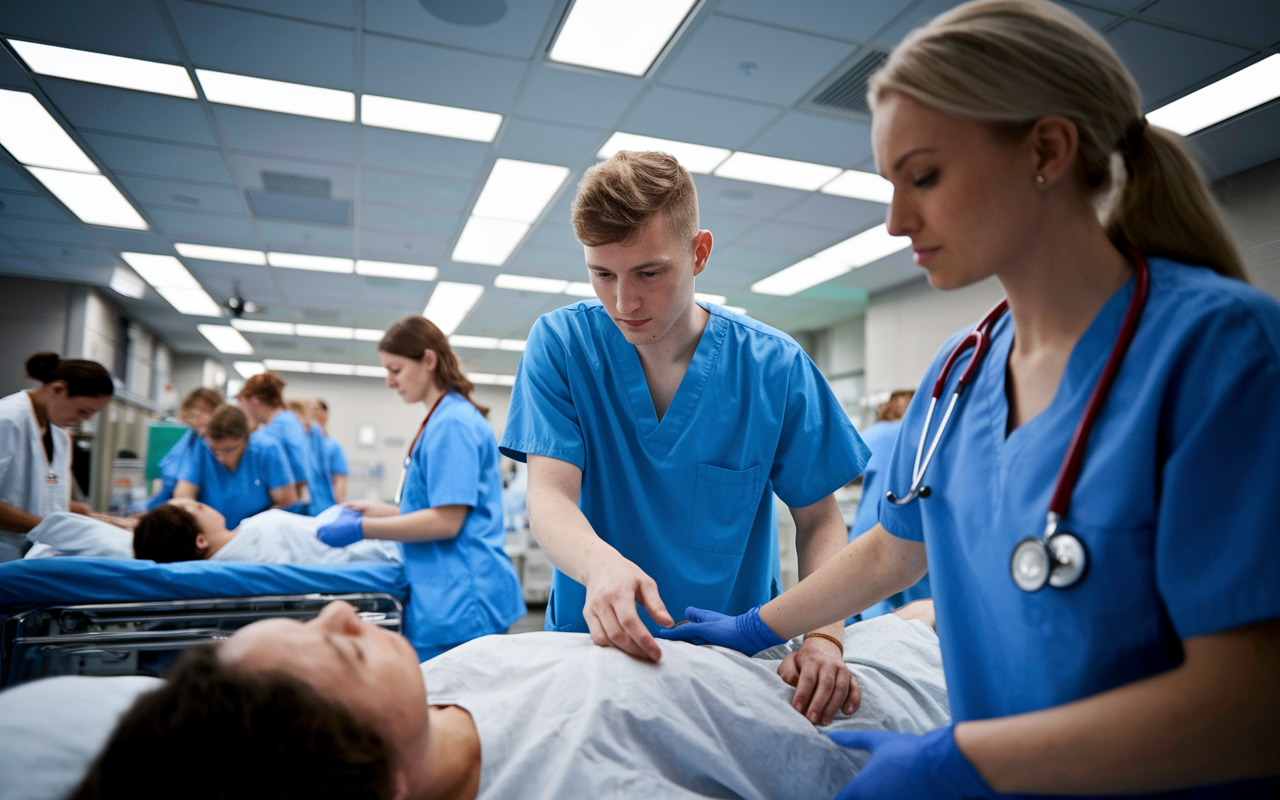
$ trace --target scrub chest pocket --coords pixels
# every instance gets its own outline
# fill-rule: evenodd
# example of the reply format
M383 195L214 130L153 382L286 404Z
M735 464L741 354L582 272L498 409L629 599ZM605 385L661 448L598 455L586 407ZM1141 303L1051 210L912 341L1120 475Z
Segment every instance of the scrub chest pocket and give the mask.
M756 511L759 507L766 472L761 464L745 470L732 470L704 463L698 464L688 543L693 548L731 555L743 555L751 533Z

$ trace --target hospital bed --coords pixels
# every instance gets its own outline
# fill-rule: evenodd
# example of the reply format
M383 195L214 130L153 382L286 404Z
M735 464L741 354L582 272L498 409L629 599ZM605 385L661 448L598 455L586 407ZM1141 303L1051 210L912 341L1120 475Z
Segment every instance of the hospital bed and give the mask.
M149 561L72 557L21 560L0 564L0 687L55 675L160 675L184 648L228 637L235 630L259 619L282 616L302 620L314 618L325 604L338 598L352 603L365 619L391 630L409 634L403 612L410 589L399 564L369 562L334 565L283 565L198 561L161 564Z

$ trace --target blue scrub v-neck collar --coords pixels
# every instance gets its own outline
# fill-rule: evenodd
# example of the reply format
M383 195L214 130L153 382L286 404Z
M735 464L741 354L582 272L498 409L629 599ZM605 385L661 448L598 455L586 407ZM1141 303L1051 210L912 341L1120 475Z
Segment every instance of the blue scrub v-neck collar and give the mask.
M636 348L627 341L612 319L608 319L611 345L620 366L620 370L638 430L643 437L656 443L671 444L675 442L692 417L724 341L727 330L727 321L708 310L709 317L689 365L665 414L660 423Z

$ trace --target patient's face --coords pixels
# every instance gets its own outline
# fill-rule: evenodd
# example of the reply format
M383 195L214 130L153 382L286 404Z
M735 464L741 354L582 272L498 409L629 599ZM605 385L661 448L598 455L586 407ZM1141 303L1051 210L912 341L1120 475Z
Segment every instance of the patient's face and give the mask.
M170 499L169 503L179 507L191 514L196 520L203 534L210 535L225 528L225 516L213 507L189 498Z
M253 672L283 672L303 680L326 697L342 705L386 736L394 748L411 747L426 737L428 708L425 688L414 649L405 638L360 619L352 606L340 600L327 605L318 617L305 623L286 619L265 620L242 628L221 647L220 657L228 664Z

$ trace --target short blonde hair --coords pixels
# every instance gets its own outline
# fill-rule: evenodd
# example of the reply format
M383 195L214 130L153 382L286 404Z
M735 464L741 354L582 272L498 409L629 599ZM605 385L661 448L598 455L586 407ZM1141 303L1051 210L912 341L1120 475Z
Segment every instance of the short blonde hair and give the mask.
M572 210L572 222L576 236L582 244L592 247L633 241L642 229L658 214L663 214L673 234L681 241L690 243L699 230L696 186L688 171L671 154L655 151L623 151L588 169L579 183Z

